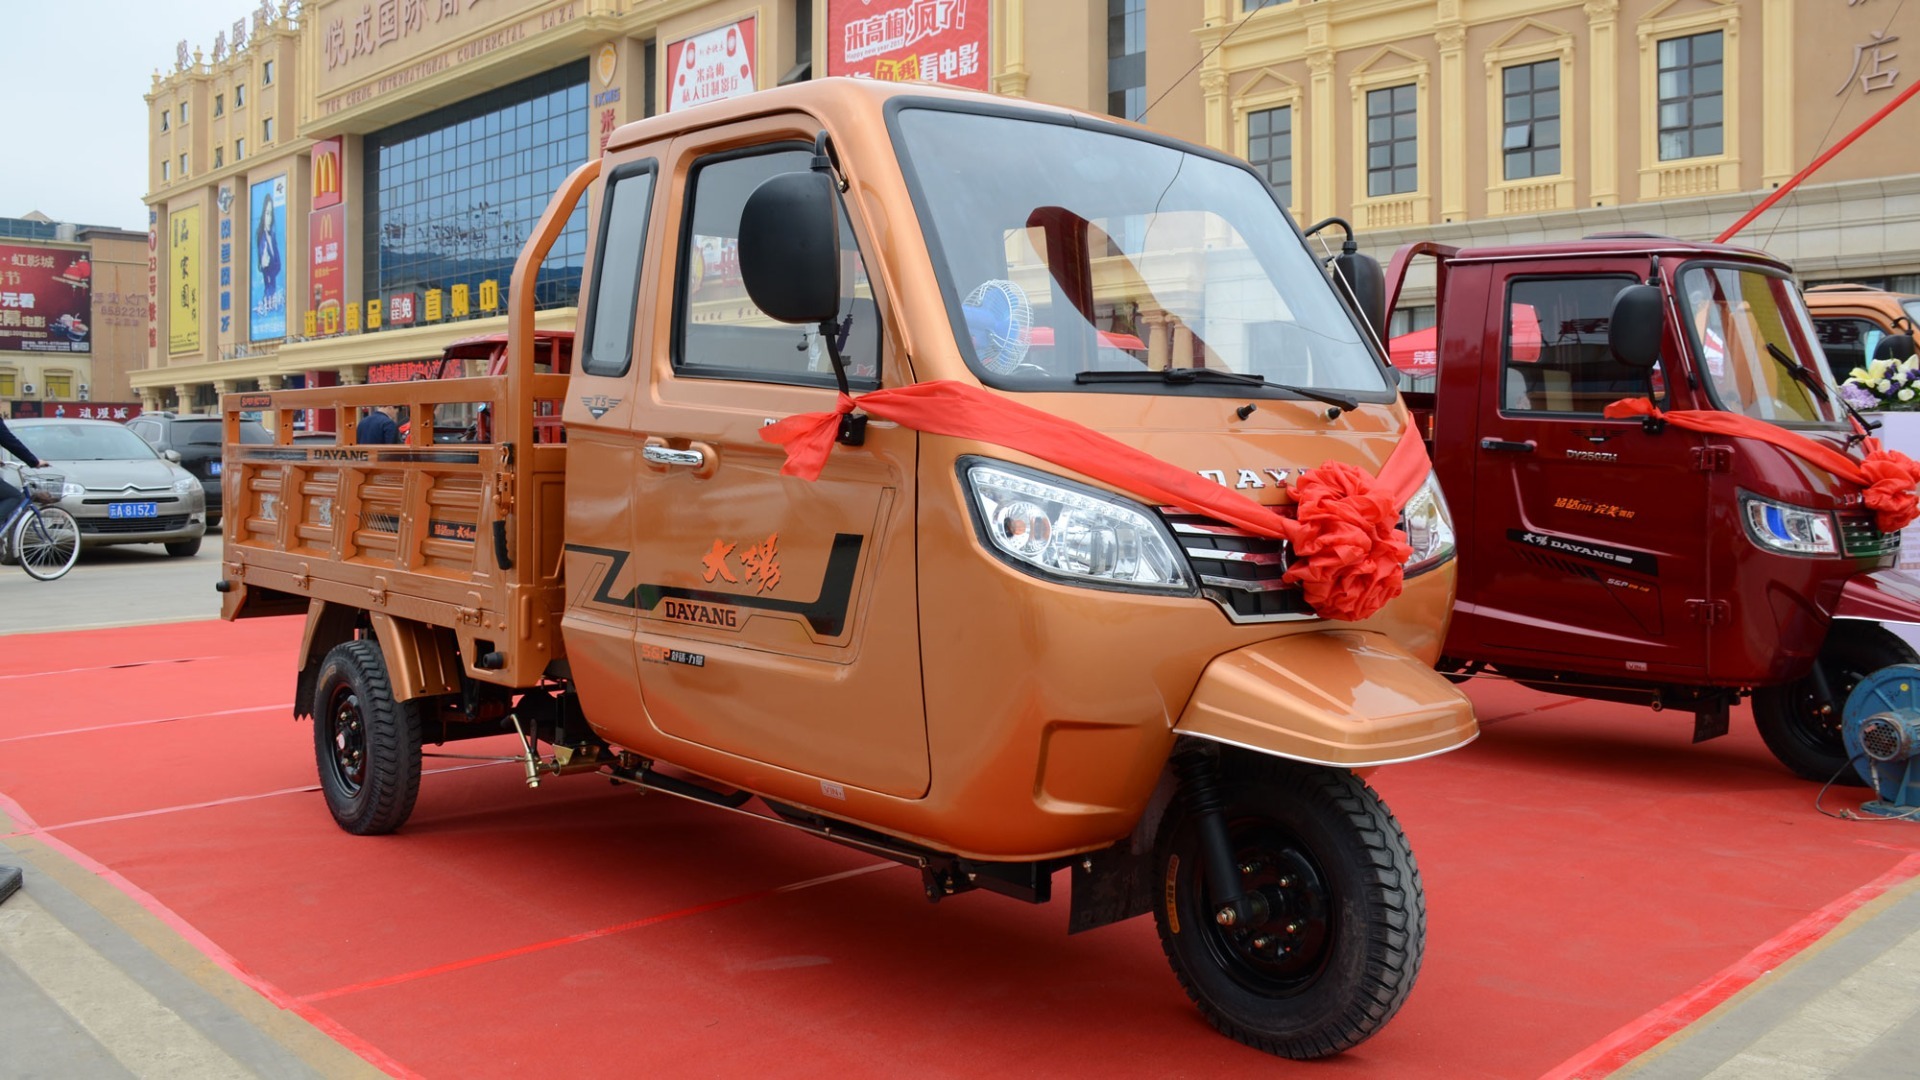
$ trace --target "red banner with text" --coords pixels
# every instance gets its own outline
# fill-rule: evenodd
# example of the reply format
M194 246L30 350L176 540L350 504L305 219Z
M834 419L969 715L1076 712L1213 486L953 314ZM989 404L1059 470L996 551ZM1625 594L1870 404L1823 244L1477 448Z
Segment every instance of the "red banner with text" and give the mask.
M6 244L0 244L0 350L35 352L90 352L91 267L86 251Z
M827 74L874 78L891 81L926 81L983 91L989 89L988 52L989 0L828 0Z

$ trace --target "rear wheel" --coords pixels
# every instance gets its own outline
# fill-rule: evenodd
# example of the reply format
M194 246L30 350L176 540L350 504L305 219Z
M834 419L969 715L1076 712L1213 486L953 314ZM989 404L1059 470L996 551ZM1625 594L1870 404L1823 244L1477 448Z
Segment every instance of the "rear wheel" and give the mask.
M1816 782L1863 786L1865 782L1851 765L1842 738L1842 712L1848 696L1865 676L1892 664L1920 663L1920 655L1895 635L1875 623L1841 619L1832 624L1813 671L1792 683L1755 690L1752 703L1756 726L1772 754L1797 775Z
M331 814L342 829L358 835L385 834L398 829L410 815L417 797L421 768L421 723L413 704L393 701L388 673L378 647L371 641L357 640L340 644L328 653L318 675L313 706L316 757L321 787Z
M1366 784L1348 771L1293 763L1242 752L1222 754L1219 782L1227 828L1241 886L1264 909L1260 917L1235 926L1222 926L1208 897L1205 848L1196 815L1177 796L1160 826L1154 854L1162 886L1154 917L1164 952L1183 987L1208 1021L1224 1035L1266 1052L1297 1059L1323 1058L1355 1046L1381 1029L1402 1006L1417 975L1424 947L1425 911L1420 877L1405 836L1387 808Z
M9 550L29 575L38 580L52 581L66 574L77 561L80 549L80 531L76 521L70 513L58 507L42 507L37 514L30 513L22 517L16 526Z

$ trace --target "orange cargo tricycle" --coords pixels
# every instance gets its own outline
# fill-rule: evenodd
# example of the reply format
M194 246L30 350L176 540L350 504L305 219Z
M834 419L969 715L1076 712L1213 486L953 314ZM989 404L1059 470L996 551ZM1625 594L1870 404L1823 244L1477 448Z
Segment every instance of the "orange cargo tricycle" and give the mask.
M1477 732L1468 701L1434 670L1454 593L1452 524L1360 308L1383 303L1378 265L1343 256L1340 290L1246 163L1099 117L945 90L827 79L627 125L557 195L514 273L503 375L227 397L230 435L240 410L336 409L339 445L227 446L226 616L306 612L297 699L314 718L319 775L336 821L356 834L398 829L415 804L422 744L514 733L530 779L580 771L748 813L917 867L930 900L979 887L1038 903L1069 869L1075 932L1152 911L1175 974L1218 1030L1270 1053L1316 1058L1351 1047L1386 1024L1410 991L1425 941L1424 897L1407 839L1360 772L1457 748ZM581 194L595 207L577 337L566 374L534 369L532 305L539 264ZM402 403L416 416L482 404L494 420L469 443L434 443L424 422L398 447L352 445L357 410ZM537 401L563 400L564 442L539 436Z

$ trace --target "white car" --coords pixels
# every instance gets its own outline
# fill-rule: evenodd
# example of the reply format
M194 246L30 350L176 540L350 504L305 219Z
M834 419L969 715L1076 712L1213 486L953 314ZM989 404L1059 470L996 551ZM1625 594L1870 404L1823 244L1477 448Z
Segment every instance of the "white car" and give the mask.
M177 463L177 454L162 455L122 425L108 421L46 418L12 420L9 426L26 446L66 478L63 496L58 505L70 512L80 527L82 548L120 544L161 543L171 556L188 557L197 554L206 528L205 498L200 481ZM0 451L10 463L16 460Z

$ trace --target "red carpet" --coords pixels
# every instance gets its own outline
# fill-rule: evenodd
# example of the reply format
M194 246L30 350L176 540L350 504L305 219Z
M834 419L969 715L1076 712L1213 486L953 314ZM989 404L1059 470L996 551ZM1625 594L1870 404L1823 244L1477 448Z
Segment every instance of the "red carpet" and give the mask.
M9 638L0 655L0 807L163 913L220 960L386 1068L429 1076L620 1076L661 1071L720 1076L975 1075L984 1070L1042 1075L1511 1077L1601 1075L1791 955L1859 903L1920 871L1920 826L1829 820L1813 810L1815 790L1775 765L1741 715L1733 737L1689 747L1690 717L1551 698L1494 682L1473 688L1487 733L1467 750L1372 777L1411 836L1425 878L1431 919L1426 967L1407 1007L1382 1035L1342 1058L1307 1066L1275 1061L1213 1035L1177 988L1145 919L1069 939L1064 896L1044 908L979 894L928 906L913 874L872 858L727 814L575 776L527 791L516 768L432 758L413 821L397 836L366 840L335 829L314 786L310 727L289 717L298 621L216 622ZM1860 799L1829 791L1829 808Z

